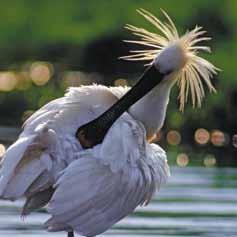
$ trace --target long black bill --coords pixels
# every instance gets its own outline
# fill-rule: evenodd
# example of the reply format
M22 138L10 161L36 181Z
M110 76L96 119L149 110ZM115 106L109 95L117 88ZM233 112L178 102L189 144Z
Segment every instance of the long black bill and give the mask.
M162 81L167 74L161 74L157 68L153 65L152 65L146 69L146 70L140 78L136 85L129 91L120 99L106 111L97 118L91 121L90 122L79 127L76 133L76 136L83 147L84 148L90 148L102 142L107 132L112 125L126 110L140 99L150 91L158 84Z

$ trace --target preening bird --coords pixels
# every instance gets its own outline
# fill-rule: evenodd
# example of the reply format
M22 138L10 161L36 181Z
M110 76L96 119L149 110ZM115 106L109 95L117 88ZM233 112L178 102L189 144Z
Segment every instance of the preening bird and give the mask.
M163 11L165 22L161 21L147 11L142 9L137 11L156 27L157 32L153 33L138 27L127 25L128 29L141 39L128 42L147 46L144 50L133 51L131 55L122 58L129 60L144 60L148 63L147 68L136 85L132 88L114 87L106 87L101 85L83 86L76 88L69 88L64 97L51 101L36 112L25 122L22 132L16 142L8 148L4 156L0 173L0 199L16 200L25 196L26 200L21 215L26 215L37 209L47 205L47 211L52 217L44 224L49 231L67 231L69 236L73 236L73 231L84 236L95 236L105 231L130 213L139 205L148 204L154 194L167 179L169 172L165 151L156 144L151 143L151 139L161 128L164 122L171 89L177 83L179 87L180 110L184 110L184 104L188 101L190 91L193 106L200 106L204 95L204 83L210 91L215 91L210 79L217 72L217 68L209 62L198 55L199 51L210 51L209 47L203 46L198 43L211 39L202 35L206 32L201 27L197 27L180 37L173 22L167 14Z

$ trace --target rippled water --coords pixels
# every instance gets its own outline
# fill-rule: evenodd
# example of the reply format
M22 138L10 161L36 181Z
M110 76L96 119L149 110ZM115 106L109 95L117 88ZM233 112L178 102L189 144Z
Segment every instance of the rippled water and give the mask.
M138 208L135 213L126 218L113 227L114 228L106 232L103 236L125 237L130 236L143 237L147 236L172 237L179 237L183 236L188 237L200 236L211 237L237 237L237 169L218 169L196 168L172 168L172 176L167 184L147 207ZM19 217L20 206L22 205L22 201L18 201L14 203L8 202L0 201L0 236L13 237L11 236L24 237L35 237L50 236L55 237L66 236L66 233L47 233L43 228L43 223L49 216L43 211L38 212L31 215L24 220Z

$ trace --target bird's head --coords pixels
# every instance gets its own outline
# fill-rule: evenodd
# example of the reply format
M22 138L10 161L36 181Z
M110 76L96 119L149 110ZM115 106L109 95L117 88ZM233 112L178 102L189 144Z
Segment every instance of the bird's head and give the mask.
M180 110L183 111L185 103L188 101L189 90L191 93L192 103L195 108L196 104L199 108L205 95L204 86L202 85L206 84L211 93L215 91L210 79L216 74L219 69L205 59L199 56L198 55L200 51L210 52L210 48L206 46L200 45L201 42L209 40L211 38L203 36L206 32L202 28L197 26L192 30L186 32L183 36L179 36L178 32L173 22L166 12L162 11L167 21L162 22L149 12L140 8L138 11L142 16L156 27L157 32L150 32L142 28L136 27L131 25L127 25L126 28L131 31L136 36L140 37L140 40L126 40L126 42L142 45L146 49L131 51L131 55L122 57L123 59L135 61L148 61L147 65L153 65L162 75L169 75L166 77L161 77L160 80L169 80L173 84L177 83L179 87L179 92Z
M186 64L188 60L188 58L183 49L179 44L175 43L172 44L164 48L157 56L154 60L153 63L154 65L160 72L164 74L168 74L171 72L179 72Z
M106 111L96 119L80 127L77 131L76 135L83 147L91 147L101 142L108 130L120 115L126 111L159 84L169 83L168 89L177 82L180 89L179 95L180 105L180 110L183 110L188 98L189 91L191 91L191 95L193 106L200 106L205 94L203 84L206 84L210 91L215 91L210 79L219 70L212 64L198 55L199 51L205 51L210 52L210 48L206 46L202 46L197 43L211 39L203 36L204 32L201 27L197 27L180 37L173 22L166 13L162 11L166 18L166 22L162 22L146 10L137 10L142 15L157 28L158 32L154 33L148 31L128 24L126 28L133 32L133 34L140 37L140 40L130 40L126 42L138 44L147 47L144 49L133 51L131 55L122 57L123 59L136 61L140 60L147 61L149 66L141 77L137 84Z

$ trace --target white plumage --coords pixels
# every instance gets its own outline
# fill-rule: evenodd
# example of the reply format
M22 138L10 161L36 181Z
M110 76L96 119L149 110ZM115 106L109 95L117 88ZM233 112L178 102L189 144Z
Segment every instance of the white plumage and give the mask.
M163 23L147 11L141 9L141 14L156 27L161 34L151 33L144 29L131 26L127 26L136 35L141 37L141 41L131 41L135 43L148 46L154 49L133 51L134 55L124 57L130 60L148 60L152 64L135 87L128 92L129 88L115 87L108 88L96 85L70 88L66 95L47 104L28 119L18 140L9 148L4 156L0 176L0 198L14 200L26 196L26 202L21 213L25 215L38 208L48 205L48 212L52 215L45 225L49 231L59 231L64 230L70 232L74 230L78 233L87 236L94 236L103 232L135 209L138 205L147 204L156 190L167 180L169 173L165 152L156 144L151 144L147 141L161 128L164 122L171 88L177 82L180 88L180 109L183 110L188 98L188 92L191 91L193 105L200 105L204 95L203 81L210 90L215 91L210 79L217 70L211 63L197 55L199 50L210 50L205 46L200 46L195 44L210 38L201 36L206 32L197 27L180 38L173 23L166 13L167 22ZM104 116L98 117L102 120L94 120L108 109ZM90 122L97 122L95 127ZM76 138L75 133L81 135ZM78 133L78 128L83 128Z
M103 112L114 103L126 92L129 88L116 87L110 88L94 85L80 88L71 88L64 97L53 101L43 107L27 120L18 141L11 146L5 154L2 166L0 184L0 198L13 200L25 196L27 200L22 214L27 214L31 211L44 205L49 202L48 211L52 216L46 225L50 231L68 230L73 229L82 235L93 236L106 230L112 225L135 209L140 204L148 204L155 190L159 188L161 183L165 182L169 174L165 152L157 145L146 142L146 132L142 123L136 120L128 113L124 113L109 130L102 144L97 145L91 149L83 150L75 136L76 129L81 125L93 119Z

